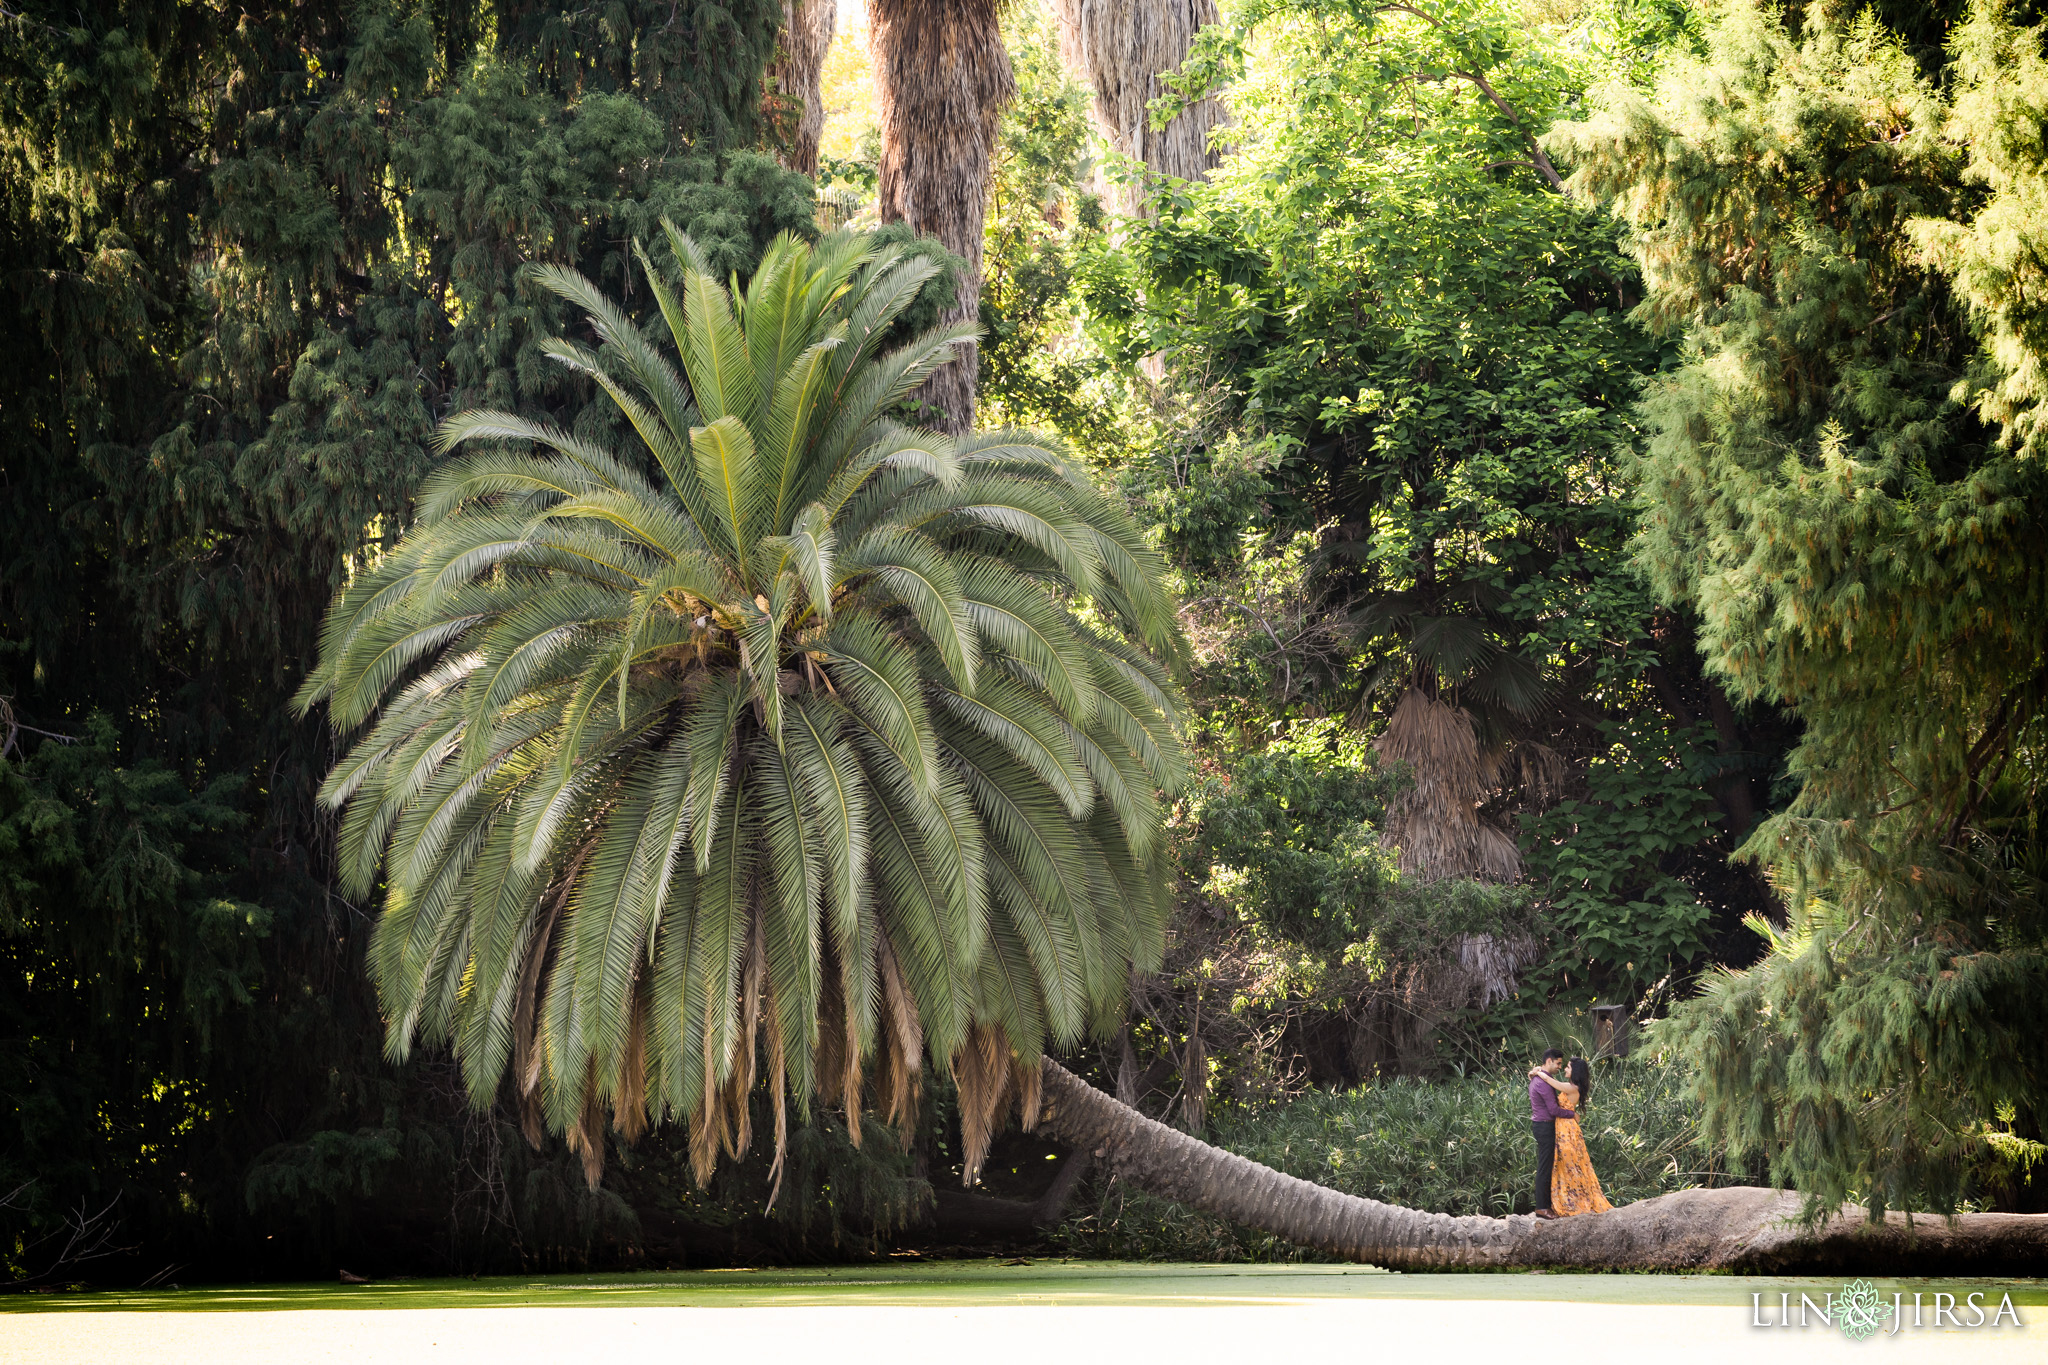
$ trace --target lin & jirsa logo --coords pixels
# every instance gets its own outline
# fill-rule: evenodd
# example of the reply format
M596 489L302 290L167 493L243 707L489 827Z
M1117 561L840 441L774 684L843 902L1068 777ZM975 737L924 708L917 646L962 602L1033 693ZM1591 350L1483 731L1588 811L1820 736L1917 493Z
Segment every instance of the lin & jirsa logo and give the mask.
M1826 1293L1818 1304L1806 1293L1781 1292L1774 1311L1761 1292L1752 1294L1752 1328L1834 1327L1858 1342L1880 1333L1893 1336L1906 1329L1969 1329L2025 1326L2006 1291L1994 1310L1987 1301L1987 1291L1914 1293L1909 1307L1903 1293L1894 1293L1887 1301L1869 1280L1859 1279L1846 1284L1839 1293Z

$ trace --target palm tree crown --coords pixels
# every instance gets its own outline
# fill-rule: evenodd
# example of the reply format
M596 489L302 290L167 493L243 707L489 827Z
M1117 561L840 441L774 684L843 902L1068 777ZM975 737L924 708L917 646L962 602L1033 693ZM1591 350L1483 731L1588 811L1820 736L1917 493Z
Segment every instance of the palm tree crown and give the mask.
M1034 1113L1038 1055L1116 1017L1130 969L1157 965L1165 911L1154 871L1162 791L1180 783L1183 765L1173 690L1153 658L1178 640L1156 563L1125 516L1056 449L1009 434L946 438L887 416L972 330L943 327L886 350L885 334L935 268L852 235L775 242L741 296L719 286L688 239L672 229L681 297L641 254L682 372L585 278L558 268L538 277L588 313L600 350L554 341L548 353L608 391L639 440L625 452L505 412L467 412L442 427L441 447L487 442L444 465L423 489L413 529L337 597L301 707L326 700L336 727L357 735L322 790L343 816L340 876L352 894L386 887L370 957L394 1059L418 1041L450 1044L480 1105L510 1072L530 1136L563 1132L597 1178L606 1116L627 1140L662 1118L687 1121L697 1176L748 1144L747 1097L765 1063L781 1152L788 1100L862 1106L869 1081L886 1119L908 1124L926 1050L958 1083L971 1174L1010 1095Z

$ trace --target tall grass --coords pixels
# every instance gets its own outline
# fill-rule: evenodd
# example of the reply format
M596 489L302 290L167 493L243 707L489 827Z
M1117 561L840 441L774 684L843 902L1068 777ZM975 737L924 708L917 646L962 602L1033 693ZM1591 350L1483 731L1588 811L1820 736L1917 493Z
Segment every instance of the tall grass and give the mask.
M1370 1083L1347 1092L1313 1092L1280 1105L1219 1110L1208 1137L1222 1147L1300 1178L1381 1201L1440 1213L1501 1215L1528 1211L1535 1158L1525 1078L1517 1070L1438 1081L1400 1078ZM1683 1074L1672 1064L1619 1059L1598 1064L1593 1096L1581 1119L1594 1165L1610 1201L1618 1205L1697 1185L1747 1183L1721 1172L1699 1144L1698 1113L1685 1094ZM1056 1236L1070 1254L1117 1258L1216 1261L1278 1261L1316 1259L1316 1255L1277 1238L1159 1200L1116 1181L1098 1181Z

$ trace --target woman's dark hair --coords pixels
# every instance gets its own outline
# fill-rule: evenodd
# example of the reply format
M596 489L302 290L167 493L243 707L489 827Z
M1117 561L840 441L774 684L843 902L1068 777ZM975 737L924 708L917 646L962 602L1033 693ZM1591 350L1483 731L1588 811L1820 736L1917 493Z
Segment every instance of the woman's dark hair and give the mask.
M1592 1076L1589 1063L1582 1057L1571 1057L1567 1067L1569 1081L1579 1089L1578 1104L1583 1105L1589 1100L1592 1087Z

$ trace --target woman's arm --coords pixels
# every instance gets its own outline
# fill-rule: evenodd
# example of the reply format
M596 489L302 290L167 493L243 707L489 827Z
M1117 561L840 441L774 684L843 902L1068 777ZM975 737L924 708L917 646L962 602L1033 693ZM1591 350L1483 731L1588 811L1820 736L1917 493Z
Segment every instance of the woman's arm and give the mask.
M1529 1074L1534 1078L1540 1078L1557 1091L1563 1091L1570 1082L1561 1080L1540 1068L1532 1068Z

